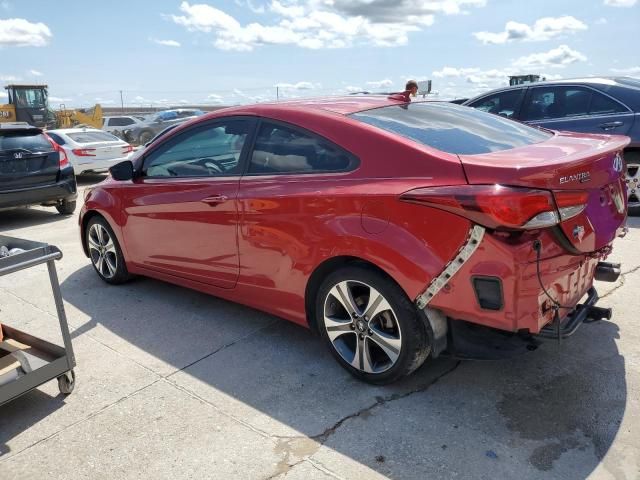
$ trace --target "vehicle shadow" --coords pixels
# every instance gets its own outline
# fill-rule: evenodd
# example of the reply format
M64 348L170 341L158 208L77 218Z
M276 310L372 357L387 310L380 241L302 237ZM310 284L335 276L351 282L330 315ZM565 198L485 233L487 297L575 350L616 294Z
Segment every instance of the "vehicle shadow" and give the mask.
M374 387L358 382L337 365L316 336L303 328L255 310L197 292L142 277L116 288L100 281L89 264L68 276L62 284L64 299L91 319L73 331L74 339L87 334L162 374L167 380L228 412L260 431L282 437L275 450L292 459L301 451L294 439L303 435L313 440L304 450L316 460L330 465L334 454L345 456L391 479L422 478L586 478L603 460L619 430L626 406L625 362L616 345L618 327L611 321L585 326L560 346L552 342L531 353L509 361L463 362L447 358L430 361L414 375L389 387ZM60 407L64 400L35 390L3 408L0 423L0 456L9 440Z
M0 211L0 232L8 230L22 228L37 225L52 223L64 220L66 217L59 214L53 206L46 209L34 208L19 208L8 210Z
M616 346L618 327L610 321L584 327L560 346L545 343L538 351L507 361L461 363L447 358L431 361L411 377L388 387L374 387L358 382L338 366L315 335L306 329L249 308L155 280L140 278L122 287L109 287L99 280L89 265L74 272L62 285L65 299L92 319L74 331L74 336L89 334L107 342L117 336L170 368L163 374L171 381L220 406L232 399L234 413L257 429L284 436L304 435L315 440L316 455L323 455L323 445L391 478L424 478L440 470L444 478L455 471L463 478L490 478L516 475L520 478L544 478L550 474L585 479L603 459L617 434L626 406L625 363ZM241 340L230 342L218 338L231 328L245 333ZM461 457L473 458L473 476L467 470ZM19 418L9 431L21 430ZM417 453L414 448L432 448L426 453ZM212 355L212 344L222 343ZM144 305L145 315L134 313Z

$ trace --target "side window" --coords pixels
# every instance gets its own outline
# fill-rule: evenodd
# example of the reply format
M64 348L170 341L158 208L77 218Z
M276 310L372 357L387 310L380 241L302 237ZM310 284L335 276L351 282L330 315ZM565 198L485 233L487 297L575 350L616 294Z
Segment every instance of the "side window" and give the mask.
M115 118L111 118L109 122L109 126L127 126L133 124L134 122L131 118L125 117L113 117Z
M627 108L622 105L614 100L606 96L599 93L594 92L593 94L590 108L589 113L593 115L601 115L617 113L624 113L628 112Z
M263 122L258 132L249 167L249 173L278 173L333 172L346 170L353 164L354 158L349 154L330 142L314 135L306 133L294 128L267 122Z
M523 112L522 120L533 120L550 119L571 117L587 115L589 111L589 105L591 101L592 91L581 87L535 87L530 89L531 94Z
M145 159L145 175L149 177L211 177L240 174L242 167L240 163L242 150L251 126L250 120L231 120L226 122L191 129L169 140Z
M518 110L524 94L525 89L517 89L503 92L483 98L469 105L472 107L485 112L501 115L511 119Z

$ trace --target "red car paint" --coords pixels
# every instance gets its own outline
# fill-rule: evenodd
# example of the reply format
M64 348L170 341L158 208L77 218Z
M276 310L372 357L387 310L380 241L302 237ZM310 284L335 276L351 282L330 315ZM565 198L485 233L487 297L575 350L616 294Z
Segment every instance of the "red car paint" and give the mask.
M123 182L108 179L88 192L80 217L81 232L91 216L99 213L110 223L121 245L129 273L146 275L252 306L308 326L309 279L325 262L347 257L361 259L379 267L398 283L410 299L416 299L453 258L465 242L473 222L462 215L422 205L400 201L401 194L419 188L476 184L523 186L555 191L586 188L578 182L559 183L561 178L589 170L589 205L583 213L559 225L566 237L563 243L550 228L521 232L488 231L476 252L444 289L434 297L429 307L440 309L447 316L505 330L538 332L552 318L535 273L536 257L531 245L534 239L542 240L541 268L543 283L563 305L575 305L592 284L594 267L626 218L626 208L619 212L613 200L622 190L621 173L611 169L613 158L628 142L628 138L558 133L543 143L481 155L460 156L439 151L346 116L351 113L403 102L381 97L347 97L239 107L217 111L181 125L148 147L134 162L139 168L145 156L173 135L212 119L237 116L272 119L298 125L343 147L361 160L355 171L339 173L245 176L213 178L182 178L148 179L141 177ZM498 276L502 282L505 303L500 311L484 311L477 302L470 279L474 275ZM576 240L570 232L578 225L586 226L582 241ZM214 206L203 203L201 199L215 197Z

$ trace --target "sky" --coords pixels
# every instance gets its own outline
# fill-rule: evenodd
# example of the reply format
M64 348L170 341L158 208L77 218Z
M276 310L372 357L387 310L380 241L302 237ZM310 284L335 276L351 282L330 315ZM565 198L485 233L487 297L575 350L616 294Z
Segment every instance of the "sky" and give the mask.
M432 80L434 96L445 99L468 97L508 83L508 74L541 74L549 79L599 75L627 75L640 77L640 48L636 45L640 17L640 0L222 0L105 0L0 0L0 85L23 82L48 83L51 104L85 107L100 103L104 106L120 106L120 90L125 105L156 106L188 104L238 104L308 96L344 94L356 91L401 91L407 79ZM7 101L3 90L0 102Z

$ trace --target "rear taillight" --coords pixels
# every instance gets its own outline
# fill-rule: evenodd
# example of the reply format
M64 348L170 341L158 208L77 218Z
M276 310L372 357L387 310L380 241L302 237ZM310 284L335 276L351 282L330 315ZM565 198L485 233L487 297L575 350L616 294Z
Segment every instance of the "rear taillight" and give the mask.
M563 204L558 211L551 191L493 185L462 185L460 186L423 188L409 191L401 195L400 200L445 210L463 216L480 225L494 229L528 230L549 227L557 224L562 220L576 215L582 211L586 205L585 196L577 195L583 192L566 192L572 195L565 195L563 191L556 195ZM581 207L576 211L570 209Z
M52 138L45 134L48 140L51 144L54 149L59 155L59 168L63 168L69 165L69 160L67 155L64 149L53 140Z
M133 147L130 145L128 145L123 147L122 146L123 150L122 154L125 155L132 152L133 151Z
M588 191L555 191L554 195L560 216L561 221L563 221L574 217L582 212L586 208L588 200Z
M90 156L95 156L95 153L96 149L94 148L86 148L84 149L73 149L72 151L74 155L79 156L89 157Z

